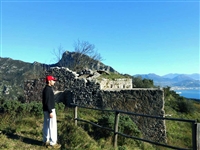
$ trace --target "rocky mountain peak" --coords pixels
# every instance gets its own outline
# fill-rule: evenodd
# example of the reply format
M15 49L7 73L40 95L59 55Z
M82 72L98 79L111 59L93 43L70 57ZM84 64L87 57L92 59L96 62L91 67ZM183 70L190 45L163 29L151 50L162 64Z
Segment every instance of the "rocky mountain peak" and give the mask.
M104 70L104 71L117 73L119 73L110 66L105 65L101 62L97 60L95 60L84 54L79 53L75 52L71 52L67 51L63 53L62 57L59 62L54 65L54 66L65 67L66 67L72 70L77 69L74 67L82 67L81 70L87 68L87 69L96 70Z

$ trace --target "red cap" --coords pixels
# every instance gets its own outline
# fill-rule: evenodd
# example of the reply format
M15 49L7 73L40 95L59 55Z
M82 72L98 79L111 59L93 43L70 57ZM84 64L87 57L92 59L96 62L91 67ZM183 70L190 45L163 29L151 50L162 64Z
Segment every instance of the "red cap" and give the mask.
M47 76L46 77L46 81L50 81L51 80L56 81L56 80L53 76L49 75Z

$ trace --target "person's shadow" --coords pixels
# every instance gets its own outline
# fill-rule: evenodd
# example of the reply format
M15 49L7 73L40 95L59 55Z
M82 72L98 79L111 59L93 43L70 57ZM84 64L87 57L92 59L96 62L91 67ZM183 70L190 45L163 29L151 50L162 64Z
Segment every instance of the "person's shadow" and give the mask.
M15 132L12 132L0 131L9 138L15 140L19 140L25 143L33 145L42 146L43 142L38 140L33 139L26 137L21 136L16 134L13 133Z

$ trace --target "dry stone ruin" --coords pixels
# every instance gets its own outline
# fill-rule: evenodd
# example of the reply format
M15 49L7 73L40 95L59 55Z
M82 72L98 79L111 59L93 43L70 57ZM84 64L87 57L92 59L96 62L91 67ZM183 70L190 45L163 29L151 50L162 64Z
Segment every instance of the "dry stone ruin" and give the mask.
M104 109L111 109L127 111L142 114L164 117L164 92L162 89L152 88L132 88L132 79L124 79L113 81L103 80L103 82L96 80L99 75L100 77L100 72L96 71L87 70L77 73L63 67L60 68L56 67L54 68L50 68L45 74L49 74L55 76L58 80L54 87L55 94L55 98L57 102L63 102L66 106L70 106L70 103L75 103L82 106L94 107ZM143 138L151 140L158 142L166 142L166 130L165 121L163 120L141 117L143 116L130 116L137 125L142 132ZM42 91L45 85L45 76L43 78L25 81L24 90L26 102L35 101L41 101Z

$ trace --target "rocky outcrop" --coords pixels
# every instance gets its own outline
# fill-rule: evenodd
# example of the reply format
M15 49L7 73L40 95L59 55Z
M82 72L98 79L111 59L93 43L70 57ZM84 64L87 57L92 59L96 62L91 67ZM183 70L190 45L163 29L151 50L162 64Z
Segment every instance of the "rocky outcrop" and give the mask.
M10 91L9 87L5 86L4 85L3 93L7 95L9 94L9 89Z
M52 66L60 66L69 68L73 69L72 66L73 65L77 63L77 59L81 58L80 57L79 55L81 55L82 58L80 59L86 60L88 63L85 64L84 68L87 68L93 70L103 70L105 71L117 73L118 72L111 67L104 64L99 61L93 59L88 56L83 54L79 54L75 52L71 52L67 51L65 52L64 52L60 61L54 65Z

